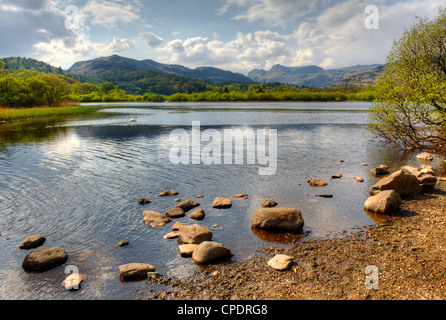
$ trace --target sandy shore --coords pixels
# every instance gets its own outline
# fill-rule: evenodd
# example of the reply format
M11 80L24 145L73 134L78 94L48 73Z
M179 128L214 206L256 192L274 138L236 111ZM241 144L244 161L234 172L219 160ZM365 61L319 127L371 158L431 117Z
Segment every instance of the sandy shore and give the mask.
M155 280L166 287L162 292L148 293L144 299L171 300L207 300L211 299L224 300L289 300L298 299L351 300L356 299L405 300L446 299L446 182L438 182L436 188L431 192L417 195L404 199L399 211L390 216L375 216L379 224L367 228L347 237L309 241L297 241L290 248L282 249L270 247L259 252L252 258L246 261L229 262L209 267L184 280L167 279ZM277 253L283 253L294 257L294 263L288 271L275 271L267 265L267 261ZM378 281L365 271L367 266L376 266ZM376 287L367 289L366 283Z

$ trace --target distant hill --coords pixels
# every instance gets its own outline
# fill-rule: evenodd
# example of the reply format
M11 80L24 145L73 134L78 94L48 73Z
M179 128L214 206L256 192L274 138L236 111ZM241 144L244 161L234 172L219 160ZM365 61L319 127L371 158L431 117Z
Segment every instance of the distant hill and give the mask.
M280 65L275 65L268 71L256 69L252 71L248 74L248 77L257 82L279 82L287 84L291 84L301 86L317 87L318 88L330 86L343 80L350 77L372 70L379 67L379 63L372 65L360 65L336 69L326 70L317 66L292 67L288 67Z
M385 65L381 65L369 71L368 71L348 77L330 86L333 87L356 86L358 86L376 85L377 81L384 71Z
M117 55L113 55L109 57L103 57L87 61L77 62L67 70L73 73L78 73L93 76L97 76L101 73L113 68L126 69L129 71L137 71L148 70L164 72L209 82L216 83L230 81L251 83L254 81L242 74L211 67L202 67L194 69L179 65L175 65L163 64L149 59L145 60L138 60L122 57Z
M61 68L57 68L50 65L44 62L36 60L31 58L15 57L9 57L5 58L1 58L0 61L3 61L5 64L5 69L17 70L24 69L30 70L34 70L38 72L48 73L61 74L65 74L65 71Z

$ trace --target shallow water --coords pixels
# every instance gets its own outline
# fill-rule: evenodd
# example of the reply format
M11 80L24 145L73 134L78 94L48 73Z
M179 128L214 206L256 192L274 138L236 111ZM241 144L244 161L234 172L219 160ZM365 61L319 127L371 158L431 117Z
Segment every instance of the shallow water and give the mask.
M149 282L123 283L119 281L118 265L134 262L150 263L166 277L184 277L199 269L191 260L180 257L177 240L167 240L162 237L171 230L171 224L155 230L143 224L142 210L165 212L176 204L172 197L157 197L158 192L170 189L178 190L181 200L195 199L206 212L206 218L199 223L211 228L215 225L213 240L222 243L232 250L234 260L245 259L255 253L256 248L273 244L286 246L286 239L251 228L251 216L260 206L259 198L274 198L280 206L300 208L305 221L304 232L308 232L307 239L326 237L376 223L363 209L368 189L377 180L367 172L375 165L386 164L393 170L402 165L419 165L413 154L401 152L367 135L367 103L299 103L165 104L109 104L110 108L92 115L4 125L0 127L0 299L134 299L137 292L157 288ZM226 129L276 129L278 134L277 145L277 172L270 176L259 176L260 164L250 165L173 165L168 156L173 145L168 139L172 131L180 128L190 132L193 121L200 121L201 130L214 129L221 133ZM44 247L59 246L68 251L69 259L65 265L42 274L26 274L20 266L27 252L17 248L25 236L42 232L47 238ZM87 279L79 292L67 292L61 284L66 275L64 271L67 265L75 266ZM249 200L233 199L232 209L217 210L210 207L215 196L231 197L239 193L249 193ZM307 183L308 178L321 178L329 183L325 188L312 188ZM153 202L145 206L137 205L137 199L148 196ZM435 157L433 164L444 172L444 161ZM189 224L198 223L187 216L177 220ZM343 179L330 180L331 174L343 173ZM331 199L316 197L319 193L335 195ZM121 248L116 244L124 239L131 245ZM352 176L361 176L365 180L362 184L353 180ZM137 124L129 122L133 114L138 116ZM193 198L199 194L204 195L202 199Z

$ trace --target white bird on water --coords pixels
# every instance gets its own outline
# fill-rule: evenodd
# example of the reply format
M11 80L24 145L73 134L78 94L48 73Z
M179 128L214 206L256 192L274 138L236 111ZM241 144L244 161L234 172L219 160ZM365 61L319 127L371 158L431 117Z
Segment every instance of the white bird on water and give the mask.
M133 122L137 122L137 115L136 115L132 118L131 118L130 122L135 123Z

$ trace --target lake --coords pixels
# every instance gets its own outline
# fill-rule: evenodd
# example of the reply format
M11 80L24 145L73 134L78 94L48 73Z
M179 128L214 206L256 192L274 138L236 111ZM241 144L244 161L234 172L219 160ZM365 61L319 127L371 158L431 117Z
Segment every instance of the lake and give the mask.
M261 206L259 198L272 198L282 207L295 207L301 210L305 223L305 239L341 236L379 222L379 217L367 215L362 208L370 186L378 180L368 173L375 166L386 163L392 171L403 165L419 166L414 154L402 152L369 135L367 125L369 103L343 102L337 103L213 103L108 104L109 108L88 115L27 121L0 126L0 299L135 299L140 291L157 290L155 285L147 281L131 283L120 282L118 266L126 263L139 262L152 264L165 277L185 277L200 269L192 260L180 257L177 239L167 240L162 237L169 232L173 223L157 230L143 224L142 210L152 210L164 213L175 205L174 197L157 197L158 193L172 189L179 191L178 198L198 201L206 213L206 219L197 222L187 216L175 220L188 224L198 223L213 228L213 240L222 243L232 251L234 260L242 260L256 254L256 249L266 245L287 246L293 237L282 237L252 229L251 216ZM199 122L201 131L211 129L218 133L228 129L277 130L277 167L273 175L258 175L262 164L173 164L169 155L175 144L169 138L173 130L191 131L193 122ZM60 246L68 252L69 258L65 265L41 274L28 274L20 267L28 251L17 249L25 237L37 233L47 236L44 247ZM64 272L67 265L74 266L87 278L79 292L68 292L61 284L66 276ZM229 209L214 209L211 205L216 196L231 197L234 205ZM308 178L320 178L328 182L328 186L321 188L309 187ZM445 172L444 161L436 157L432 165ZM142 197L150 198L152 203L144 206L138 205L137 200ZM249 200L235 199L231 196L241 193L249 194ZM365 178L363 184L352 180L353 175ZM334 173L342 173L342 179L329 179ZM127 247L116 246L122 240L130 241ZM334 198L319 198L317 194L332 194ZM135 114L138 118L136 124L129 121Z

